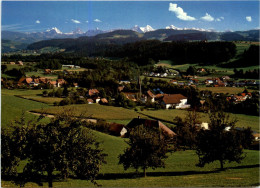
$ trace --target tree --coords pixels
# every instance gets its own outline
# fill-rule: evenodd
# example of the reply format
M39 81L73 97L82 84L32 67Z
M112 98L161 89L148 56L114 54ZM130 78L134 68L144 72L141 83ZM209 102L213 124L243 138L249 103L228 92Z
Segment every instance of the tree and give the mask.
M196 146L197 129L196 125L201 123L199 113L194 110L192 111L188 111L184 120L177 116L174 120L174 122L177 126L174 128L174 132L176 132L177 136L177 147L181 148L184 147L189 147L189 149L194 149Z
M168 157L166 154L170 150L169 144L169 140L166 136L162 136L157 128L147 127L141 125L134 128L130 131L129 140L125 142L130 146L124 152L124 154L119 154L119 164L123 164L125 171L129 168L133 168L137 170L140 168L144 171L144 177L146 177L146 169L150 167L150 168L154 169L160 167L165 167L164 160Z
M106 155L100 147L94 136L91 132L80 119L72 118L71 113L65 112L55 117L50 123L46 124L33 123L29 125L25 125L15 128L19 131L13 132L13 137L21 138L22 142L17 143L15 149L19 148L19 150L23 153L15 157L21 158L21 156L28 161L23 170L24 177L35 177L35 175L43 175L46 171L49 188L53 186L54 172L59 172L60 176L65 179L70 175L74 175L79 178L84 178L91 181L92 183L96 184L95 179L98 174L102 163L106 163L104 159ZM30 180L24 179L24 183Z
M245 142L245 137L241 137L241 132L235 129L236 120L230 120L228 115L221 111L222 112L212 112L209 117L210 119L209 130L200 130L197 137L197 145L196 152L199 158L198 166L202 167L206 164L216 161L220 161L221 170L224 170L224 165L226 161L230 162L234 161L235 162L240 163L245 156L242 155L244 146L243 142ZM247 136L247 139L252 139ZM248 145L248 140L246 142Z
M1 69L2 73L6 73L5 72L7 69L7 65L1 65Z

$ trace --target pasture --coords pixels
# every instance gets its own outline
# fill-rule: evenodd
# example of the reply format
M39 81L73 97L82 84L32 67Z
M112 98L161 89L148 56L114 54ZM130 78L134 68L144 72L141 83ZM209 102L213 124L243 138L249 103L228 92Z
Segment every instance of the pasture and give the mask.
M197 167L195 166L198 161L198 158L195 151L188 150L175 152L171 154L169 152L169 157L166 161L166 168L159 168L154 170L150 169L147 170L147 177L142 177L142 170L137 173L132 169L124 171L122 165L118 165L118 155L121 154L126 146L124 139L104 134L99 132L94 132L98 140L103 141L104 152L108 154L107 160L107 164L103 165L100 173L97 179L97 183L105 187L198 187L196 186L202 187L225 186L229 187L248 186L259 186L259 158L258 151L246 150L245 149L246 157L240 164L234 163L228 163L223 166L227 169L223 171L219 171L219 163L215 162L207 165L203 168ZM70 178L66 181L62 181L58 180L54 181L54 187L94 187L89 181ZM9 181L2 181L2 186L6 187L15 186ZM30 182L25 185L27 187L38 187L37 183ZM47 186L47 182L44 182L43 187Z
M212 87L200 86L196 87L201 91L202 90L208 90L213 92L214 93L222 93L227 94L225 93L232 94L236 94L241 93L246 89L242 87ZM253 92L255 90L248 89L249 92Z
M49 108L48 107L47 111L44 109L31 110L34 112L40 113L42 112L50 114L56 114L65 110L71 109L74 113L75 111L75 116L79 116L82 115L85 117L89 117L97 119L114 120L128 120L142 116L133 110L120 107L108 106L106 106L98 104L76 104L78 105L74 105L64 106L65 107L60 106Z
M144 115L147 115L152 118L156 118L167 121L172 122L173 122L173 119L178 116L182 118L185 118L187 111L183 110L171 109L169 110L155 110L157 111L152 110L144 111L140 112ZM238 120L237 124L236 122L237 127L251 127L253 131L259 132L259 117L257 116L252 116L241 114L233 114L229 113L230 115L230 119L234 119L234 118ZM208 114L206 113L199 113L200 117L201 117L200 120L204 122L209 122Z
M220 186L259 186L259 151L245 150L246 158L240 164L234 163L228 163L224 165L226 171L219 171L219 161L206 165L203 169L195 166L198 161L195 151L188 150L175 152L171 154L169 152L169 157L166 161L166 168L159 168L155 170L148 169L146 178L142 177L142 172L136 173L134 169L124 170L122 165L118 165L118 155L123 153L126 146L125 139L94 131L94 133L104 149L104 152L108 154L106 159L107 164L103 165L97 179L97 183L105 187L192 187L201 186L205 187ZM29 100L16 97L13 95L36 95L41 93L41 90L2 90L2 127L7 127L9 122L20 116L22 110L26 111L43 108L46 112L50 112L54 113L62 109L62 107L50 107L49 105ZM87 105L71 105L77 113L87 112L87 115L93 114L92 117L107 119L108 121L126 124L133 118L138 116L145 117L141 115L133 110L109 106L104 106L96 104L91 104ZM142 111L143 114L167 120L172 121L175 116L185 117L185 111L181 110L160 110L158 111ZM54 180L54 187L93 187L94 185L88 181L79 179L70 178L66 181ZM248 125L258 125L258 121L259 117L242 115L237 115L240 119ZM1 180L2 187L19 187L10 181ZM29 182L24 187L39 187L37 183ZM35 118L36 116L26 113L27 119ZM48 183L44 182L42 186L46 187ZM203 118L206 118L206 114L202 114ZM44 117L43 122L49 119ZM21 164L19 171L22 171ZM70 106L65 107L69 108Z

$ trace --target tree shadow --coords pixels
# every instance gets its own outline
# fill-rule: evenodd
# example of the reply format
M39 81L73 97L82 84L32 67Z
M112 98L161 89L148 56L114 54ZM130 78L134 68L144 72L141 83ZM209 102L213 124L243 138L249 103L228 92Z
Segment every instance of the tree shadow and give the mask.
M190 175L205 174L209 174L221 172L220 170L216 170L214 171L191 171L173 172L146 172L147 176L151 177L166 176L183 176ZM142 172L141 174L140 172L138 173L111 173L101 174L95 179L98 180L109 180L114 179L112 180L121 179L132 179L139 178L144 176Z
M225 168L227 169L239 169L252 168L259 168L260 166L260 164L255 164L253 165L246 165L240 166L230 167Z

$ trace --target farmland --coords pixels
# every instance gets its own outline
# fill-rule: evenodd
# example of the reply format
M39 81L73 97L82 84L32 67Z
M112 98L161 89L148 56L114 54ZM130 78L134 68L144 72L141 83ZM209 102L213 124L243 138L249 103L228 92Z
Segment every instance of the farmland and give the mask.
M122 187L122 185L128 187L169 187L204 186L208 187L217 186L257 186L259 183L259 173L258 169L259 163L259 151L245 150L246 158L240 164L232 163L226 163L226 171L219 171L219 163L215 162L205 166L203 169L195 166L198 161L197 155L192 150L174 152L173 154L169 154L169 157L166 161L166 168L153 170L148 168L147 177L143 178L141 173L137 175L133 169L124 171L122 165L118 165L118 155L123 153L126 144L123 138L117 137L94 131L97 138L101 142L105 152L108 154L107 163L102 167L101 172L97 179L97 183L105 187ZM54 112L58 107L49 108L47 104L37 102L13 96L19 94L25 95L26 91L8 90L2 90L2 126L17 117L12 114L19 114L21 110L30 110L44 108L48 108L47 112ZM94 117L105 117L109 119L119 119L116 121L124 122L139 115L132 110L114 107L107 107L94 104L90 105L74 105L75 109L81 111L86 108L91 110ZM158 111L142 111L144 114L169 120L178 115L184 118L185 114L182 110L162 110ZM61 182L55 179L54 184L55 187L94 187L89 181L70 178L67 181ZM256 124L258 117L250 119L245 115L238 115L240 119L250 125ZM2 180L2 186L6 187L15 186L12 182ZM27 187L37 187L40 185L30 182L25 185ZM32 90L33 96L40 93L36 90ZM32 118L35 116L27 114L28 118ZM46 181L42 186L47 186Z
M257 186L259 183L259 173L258 169L259 161L258 151L245 150L247 156L239 165L232 163L228 163L224 166L228 169L224 171L218 171L219 164L216 162L207 165L203 168L196 167L195 164L199 161L194 151L189 150L185 151L179 151L169 155L169 157L166 161L166 168L153 170L149 168L146 178L141 177L143 174L136 174L134 170L130 170L124 171L122 166L118 164L118 155L123 152L126 145L123 139L97 132L94 132L99 140L103 141L103 147L108 155L106 164L102 167L101 172L97 179L97 183L105 187L129 187L182 187L201 186L205 187L222 186ZM85 180L81 180L69 178L66 182L54 181L54 187L85 187L89 186L93 188L93 184ZM6 187L9 186L13 186L15 185L8 181L2 181L2 186ZM34 183L27 183L25 187L38 187L38 185ZM47 186L47 182L42 185Z
M170 128L174 128L174 118L178 116L184 119L187 113L187 110L179 110L175 109L165 110L161 99L155 99L154 104L149 104L147 90L151 91L156 88L163 90L169 88L165 92L173 93L178 92L185 96L186 100L193 100L194 109L202 107L195 103L203 98L198 91L209 90L214 94L208 98L215 100L215 93L222 93L237 94L243 92L245 88L240 87L209 87L198 85L197 90L187 85L183 86L172 86L168 81L177 75L172 74L167 78L161 78L157 77L153 80L161 79L167 82L156 81L148 81L142 83L145 102L141 103L140 95L135 98L134 94L130 94L133 98L127 98L126 92L138 92L139 88L135 76L140 67L130 67L131 63L120 60L112 62L102 59L89 59L81 58L84 67L84 61L88 68L72 69L65 69L56 70L59 74L53 74L46 75L43 71L45 64L40 71L35 70L25 73L27 77L33 76L46 77L55 80L59 77L64 80L64 85L52 85L52 87L59 87L59 89L41 89L51 87L35 87L33 82L27 83L17 84L1 91L2 101L2 128L7 128L15 119L19 119L24 111L27 119L25 120L35 119L39 117L32 113L58 114L65 110L71 110L75 116L83 116L87 118L101 119L110 122L120 123L126 125L134 118L140 117L142 118L160 120ZM245 150L245 154L246 158L239 164L233 162L224 165L226 169L220 172L218 161L209 164L202 168L197 167L198 159L195 150L178 151L171 153L167 159L165 168L156 170L148 169L147 173L148 177L143 178L141 172L137 173L132 169L124 171L123 166L118 164L118 156L123 153L127 145L126 143L127 139L113 136L99 132L93 131L98 140L103 143L104 152L108 154L107 163L102 168L100 173L97 178L97 183L107 187L168 187L201 186L205 187L218 186L255 186L259 185L259 151L249 150ZM238 120L236 125L241 128L250 126L252 130L259 133L259 116L229 113L230 117ZM178 69L185 75L189 67L194 65L197 69L202 67L198 64L190 64L186 62L182 64L175 64L168 60L161 60L156 65L152 64L149 71L145 70L140 78L144 79L145 75L163 66L173 69ZM226 76L234 73L233 68L222 68L218 66L205 63L203 67L210 70L208 75L199 75L198 80L201 81L207 78ZM62 182L58 179L54 181L54 187L91 187L94 185L83 179L77 179L70 177L67 181ZM201 122L209 122L208 113L199 113ZM244 44L238 45L238 50L237 54L240 54L250 46ZM108 99L105 105L96 104L96 100L103 98ZM14 186L13 182L9 181L2 181L2 186L7 187ZM30 181L26 186L31 187L36 187L40 186ZM119 84L122 79L129 80L129 85L123 84ZM42 97L43 90L48 92L48 97ZM256 112L257 105L253 106L250 112ZM22 165L18 167L20 173L22 170L21 166L27 162L22 160ZM65 99L70 102L64 104L58 103ZM40 121L44 122L49 122L49 116ZM182 81L188 82L187 77L182 76ZM227 100L227 96L224 96L219 103ZM86 104L90 98L94 104ZM244 70L249 70L257 66L244 68ZM118 91L120 86L127 90ZM257 91L255 94L247 97L257 97ZM253 92L253 90L248 89L248 92ZM60 95L55 95L58 90ZM45 181L43 186L48 186ZM12 65L8 65L9 71ZM26 89L14 89L16 88L28 88ZM64 62L74 62L70 60ZM65 61L68 57L64 56ZM83 70L92 70L87 72ZM19 68L16 64L14 67ZM99 90L98 92L92 90ZM79 88L73 87L80 86Z

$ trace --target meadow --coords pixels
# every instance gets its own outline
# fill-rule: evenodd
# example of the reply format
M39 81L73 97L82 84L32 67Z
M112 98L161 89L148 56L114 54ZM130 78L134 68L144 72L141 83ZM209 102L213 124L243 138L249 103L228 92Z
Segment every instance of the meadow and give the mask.
M123 153L127 145L124 138L117 137L94 131L93 132L97 139L102 142L102 146L108 155L106 159L107 163L102 166L100 173L97 179L97 183L105 187L200 187L225 186L229 187L254 186L259 186L259 151L245 150L246 158L240 164L234 163L228 163L223 166L227 169L219 172L219 162L215 162L207 165L203 168L197 167L198 158L195 151L190 150L182 151L178 151L171 154L169 152L169 157L166 161L166 167L154 170L148 169L146 178L142 177L142 172L136 173L134 169L124 170L122 165L118 165L118 155ZM180 110L138 111L144 114L143 116L133 110L118 107L104 106L96 104L91 104L87 105L72 105L77 113L86 112L94 117L106 119L111 122L115 122L127 124L133 118L138 116L145 117L148 115L153 117L172 121L175 116L185 117L185 111ZM16 118L20 115L22 110L27 111L44 109L48 112L55 113L63 107L51 107L50 105L21 98L16 97L15 95L34 95L41 94L42 90L2 90L2 128L7 127L8 123ZM94 185L88 181L79 179L70 178L66 181L54 180L54 187L93 187ZM259 117L242 115L237 115L240 119L240 121L255 127L258 126ZM19 187L10 181L6 181L1 179L2 187ZM37 183L29 182L24 187L39 187ZM38 117L26 112L27 119ZM42 186L47 187L47 183L45 181ZM206 114L202 114L203 118L206 118ZM44 117L43 122L49 119ZM19 171L23 170L20 165Z
M201 91L202 90L208 90L213 92L214 93L218 93L231 94L235 94L242 93L245 89L246 88L240 87L208 87L199 85L197 88L197 89ZM252 92L256 90L247 89L249 91L247 92Z
M174 109L171 109L167 110L149 110L140 112L141 114L149 116L150 118L154 118L170 122L173 122L173 119L178 116L182 118L185 118L187 111L183 110ZM236 124L237 127L251 127L253 131L259 132L259 116L252 116L241 114L233 114L229 113L230 117L230 119L237 119L238 121ZM199 113L199 114L201 118L199 119L203 122L209 122L208 114L206 113Z
M142 177L142 170L137 173L132 169L124 171L122 165L118 165L118 155L122 153L127 145L122 138L112 136L97 132L93 132L97 137L97 139L103 142L104 152L108 154L107 160L107 164L102 166L100 174L97 179L97 183L105 187L202 187L225 186L230 187L253 186L259 186L259 151L245 150L246 157L240 164L234 163L228 163L223 166L227 169L223 171L219 171L219 163L215 162L207 165L204 168L196 167L196 163L198 162L198 158L195 152L191 150L175 152L169 155L169 157L166 161L166 168L159 168L155 170L148 169L147 173L147 177ZM70 178L66 181L54 180L54 187L91 187L95 186L88 181L84 180ZM2 181L2 186L7 187L16 186L9 181ZM39 187L36 183L29 182L24 186L29 187ZM44 182L43 186L46 187L48 183Z

